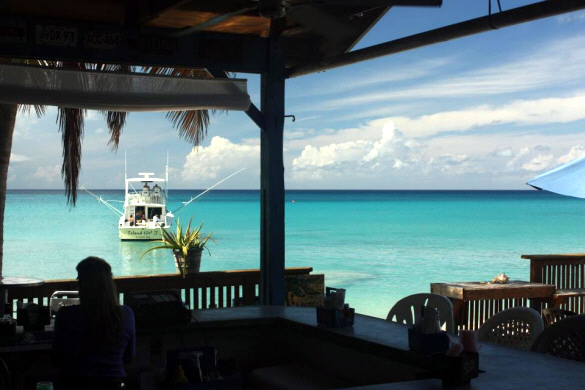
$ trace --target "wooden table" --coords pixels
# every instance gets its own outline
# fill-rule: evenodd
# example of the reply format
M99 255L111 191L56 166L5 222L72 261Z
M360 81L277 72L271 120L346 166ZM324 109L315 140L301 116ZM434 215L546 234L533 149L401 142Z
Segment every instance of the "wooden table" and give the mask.
M489 318L500 311L517 306L529 306L529 299L531 304L551 299L555 291L554 285L521 281L510 281L505 284L497 284L482 282L436 283L431 283L431 292L446 296L452 300L454 308L454 320L459 329L469 329L476 330Z
M0 277L0 318L5 312L6 308L6 304L10 303L8 299L8 291L10 288L42 285L44 282L43 280L26 277L10 276L6 277Z

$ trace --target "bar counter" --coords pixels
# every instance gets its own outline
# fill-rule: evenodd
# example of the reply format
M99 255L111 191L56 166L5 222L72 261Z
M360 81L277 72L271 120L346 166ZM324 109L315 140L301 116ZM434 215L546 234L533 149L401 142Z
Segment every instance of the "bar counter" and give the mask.
M284 364L301 364L309 366L325 375L344 377L350 385L346 388L375 390L392 389L442 389L442 380L425 378L430 362L427 356L408 351L407 326L363 315L356 315L354 327L348 328L325 328L318 325L314 308L263 306L248 306L235 308L198 310L193 312L193 320L187 324L175 324L139 331L137 338L137 355L128 370L129 376L133 372L155 371L161 368L163 356L167 350L183 346L208 344L217 348L218 359L227 358L237 361L237 367L245 379L255 368ZM472 380L470 385L459 387L473 389L536 389L572 388L579 383L585 383L585 364L536 353L516 350L487 343L481 350L479 356L480 376ZM10 353L48 353L49 344L41 344L0 348L0 355Z
M282 324L305 328L314 332L324 339L382 356L401 363L421 364L420 356L408 350L407 326L364 315L356 315L354 328L325 329L316 324L315 308L249 306L238 308L206 310L196 312L195 317L201 325L226 326L254 322L266 324ZM517 350L492 344L486 343L480 351L479 367L482 372L479 377L472 380L471 384L461 388L482 389L539 389L572 388L579 383L585 383L585 364L538 353ZM441 380L436 379L352 387L356 389L437 389L442 388ZM356 359L355 364L360 365L360 361Z

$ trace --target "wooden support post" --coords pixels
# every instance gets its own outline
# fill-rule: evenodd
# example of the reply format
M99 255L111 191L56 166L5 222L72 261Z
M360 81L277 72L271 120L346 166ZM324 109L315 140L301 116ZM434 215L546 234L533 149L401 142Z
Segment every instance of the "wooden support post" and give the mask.
M261 133L261 253L260 266L261 275L260 288L260 303L266 305L283 305L285 300L285 280L284 276L285 260L284 244L285 240L284 211L284 174L283 151L284 104L285 94L284 40L278 36L270 36L267 55L268 61L267 72L261 75L261 108L264 119L263 127Z

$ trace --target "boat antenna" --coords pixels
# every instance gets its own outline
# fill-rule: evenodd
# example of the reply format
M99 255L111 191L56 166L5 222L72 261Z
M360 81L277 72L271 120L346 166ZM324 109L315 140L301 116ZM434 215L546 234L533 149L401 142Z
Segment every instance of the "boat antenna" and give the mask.
M128 188L127 169L127 154L126 150L124 151L125 155L125 179L124 183L125 189L125 196L124 207L126 208L128 205L127 200Z
M184 203L181 207L174 211L175 215L182 209L202 196L211 190L218 185L239 173L244 170L246 169L244 168L243 168L239 170L226 177L205 190L198 195L192 198L188 201Z
M169 167L169 153L167 149L167 158L166 167L165 186L165 196L167 203L168 201L168 183L169 177L168 173Z

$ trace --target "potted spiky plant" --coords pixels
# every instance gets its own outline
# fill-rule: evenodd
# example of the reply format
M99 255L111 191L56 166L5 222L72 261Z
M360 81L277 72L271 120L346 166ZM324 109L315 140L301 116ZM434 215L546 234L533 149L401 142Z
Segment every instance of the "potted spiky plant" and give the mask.
M151 248L142 253L141 259L149 252L155 250L164 249L171 250L175 259L175 265L183 277L188 273L198 273L200 270L201 258L204 248L211 255L207 245L209 241L216 243L212 236L212 231L206 234L201 233L203 223L195 228L191 229L192 217L185 231L178 219L176 223L176 232L171 232L161 228L163 239L154 243L162 244Z

